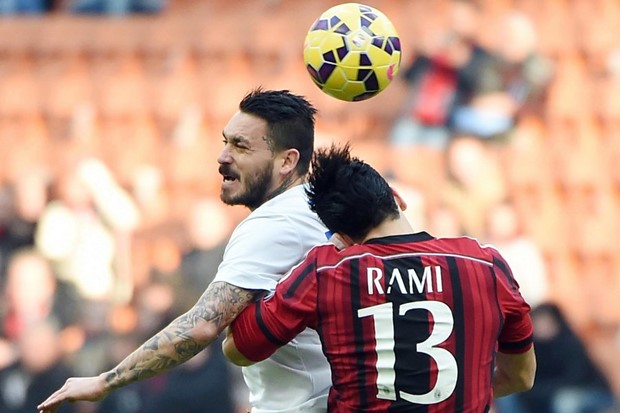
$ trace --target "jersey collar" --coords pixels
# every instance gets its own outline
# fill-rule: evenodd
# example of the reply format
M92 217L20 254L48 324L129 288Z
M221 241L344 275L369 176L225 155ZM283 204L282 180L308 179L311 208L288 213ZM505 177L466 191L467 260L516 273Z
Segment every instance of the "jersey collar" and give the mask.
M435 238L425 231L416 233L396 235L370 239L364 242L364 244L387 244L402 243L421 242L431 240Z

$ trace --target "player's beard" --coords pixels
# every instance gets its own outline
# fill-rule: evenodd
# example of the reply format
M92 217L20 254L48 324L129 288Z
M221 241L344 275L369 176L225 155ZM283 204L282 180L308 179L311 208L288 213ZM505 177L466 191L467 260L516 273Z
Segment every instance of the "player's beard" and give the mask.
M220 197L223 202L229 205L242 205L252 210L256 209L266 201L273 175L272 164L268 161L264 167L258 170L255 175L249 176L239 177L239 179L243 179L243 185L244 189L241 193L228 195L222 191Z

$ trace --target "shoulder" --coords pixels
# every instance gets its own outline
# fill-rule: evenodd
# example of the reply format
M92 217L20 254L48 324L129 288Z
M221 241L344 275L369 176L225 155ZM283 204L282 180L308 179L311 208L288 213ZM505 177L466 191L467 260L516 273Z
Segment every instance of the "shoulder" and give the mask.
M295 265L286 275L283 280L289 278L293 274L297 274L298 277L300 273L306 274L311 272L316 275L321 271L328 269L335 268L341 260L346 259L346 255L333 244L327 241L326 242L312 247L305 255L302 261Z
M319 229L324 239L325 228L322 224L315 213L310 210L307 199L303 190L303 186L299 185L281 194L257 208L246 218L239 224L235 232L245 232L250 231L255 234L257 232L261 235L267 235L267 232L273 233L277 231L290 232L303 236L307 232L315 232ZM264 232L260 230L264 228Z
M501 259L501 255L495 246L481 243L478 239L466 236L459 236L461 237L441 238L437 238L431 242L433 242L435 247L442 251L461 256L469 257L474 259L483 261L489 265L494 265L497 257Z
M474 247L475 248L479 249L481 256L495 266L500 265L502 268L507 267L506 261L500 252L496 245L486 243L482 243L478 240L473 238L468 238Z

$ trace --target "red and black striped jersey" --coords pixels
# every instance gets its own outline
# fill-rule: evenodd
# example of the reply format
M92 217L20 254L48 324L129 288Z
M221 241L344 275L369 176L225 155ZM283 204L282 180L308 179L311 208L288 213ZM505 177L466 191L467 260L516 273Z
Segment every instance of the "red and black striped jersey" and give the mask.
M278 285L274 293L242 312L232 325L237 349L249 359L257 361L265 358L308 326L317 330L332 371L333 386L329 396L329 412L473 412L480 413L488 411L492 402L492 380L495 352L517 353L527 351L532 344L532 328L529 305L524 301L509 267L495 248L481 245L472 238L435 238L424 232L379 238L341 250L329 245L317 246Z

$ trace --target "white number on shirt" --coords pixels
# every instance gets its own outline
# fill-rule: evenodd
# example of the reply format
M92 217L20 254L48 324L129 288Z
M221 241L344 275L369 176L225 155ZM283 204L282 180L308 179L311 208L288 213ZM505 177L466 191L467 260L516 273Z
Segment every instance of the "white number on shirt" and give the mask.
M438 301L418 301L404 304L399 307L398 316L405 316L408 311L418 309L426 310L431 313L433 321L433 328L429 337L424 341L416 345L417 352L426 354L433 358L437 365L437 377L435 385L430 391L424 394L411 394L404 391L398 391L399 396L408 402L427 405L441 402L450 397L456 387L458 368L454 356L447 350L436 346L446 341L452 332L454 323L452 312L446 304ZM377 397L381 399L396 400L395 380L396 376L395 367L393 307L393 303L386 303L357 310L359 317L373 316L375 331L375 349L377 356Z

